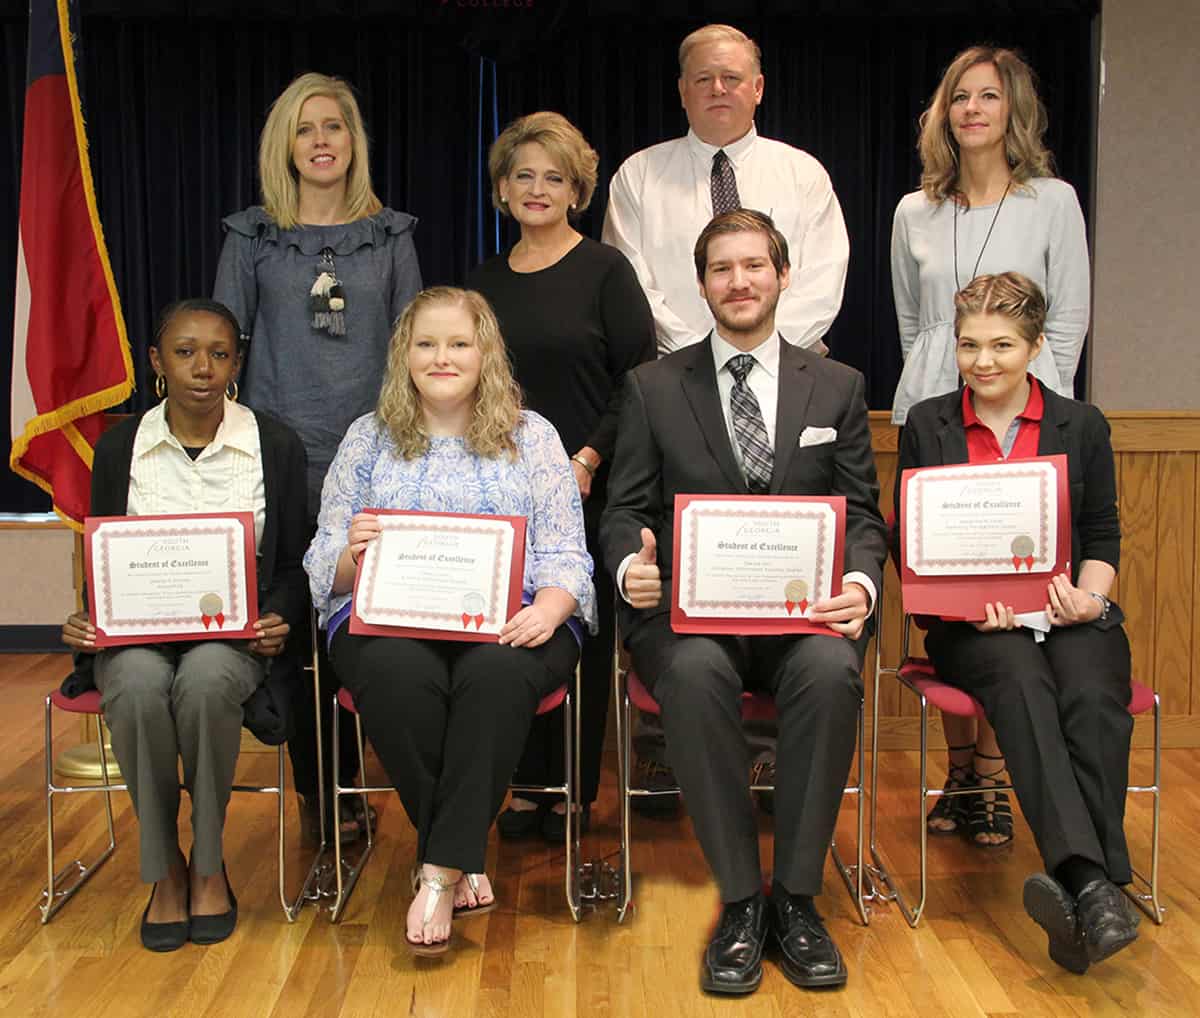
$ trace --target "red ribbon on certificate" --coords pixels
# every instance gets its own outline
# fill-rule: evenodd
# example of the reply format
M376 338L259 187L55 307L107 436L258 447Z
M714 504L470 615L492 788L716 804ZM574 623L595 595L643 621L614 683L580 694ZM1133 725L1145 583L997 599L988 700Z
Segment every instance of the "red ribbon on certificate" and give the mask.
M785 601L785 606L789 616L797 608L802 615L807 610L808 604L807 598L797 602L789 600Z
M472 615L464 612L461 617L464 630L469 628L469 623L474 620L477 632L484 622L484 613Z
M211 616L206 614L201 614L201 621L207 631L211 623L215 622L218 628L222 628L225 617L223 613L218 612L217 614Z

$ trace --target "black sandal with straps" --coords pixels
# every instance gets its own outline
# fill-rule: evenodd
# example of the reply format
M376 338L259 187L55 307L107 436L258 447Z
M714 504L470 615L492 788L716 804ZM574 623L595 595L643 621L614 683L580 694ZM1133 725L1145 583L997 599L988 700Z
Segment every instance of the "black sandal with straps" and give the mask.
M939 836L959 834L967 824L972 796L968 795L950 795L942 794L927 815L927 829L930 834ZM943 793L976 784L976 777L971 761L964 764L950 764ZM948 753L964 753L975 750L975 743L962 746L948 746ZM932 821L947 820L952 822L953 826L946 828L935 826Z
M1013 816L1008 795L1004 792L989 792L983 782L990 781L1004 783L996 779L1005 774L1004 757L976 752L976 756L983 759L1002 761L1001 766L987 774L976 771L976 782L983 790L970 798L971 802L967 824L967 833L973 844L984 849L1002 848L1011 845L1014 837ZM979 840L989 834L1003 836L1001 841Z

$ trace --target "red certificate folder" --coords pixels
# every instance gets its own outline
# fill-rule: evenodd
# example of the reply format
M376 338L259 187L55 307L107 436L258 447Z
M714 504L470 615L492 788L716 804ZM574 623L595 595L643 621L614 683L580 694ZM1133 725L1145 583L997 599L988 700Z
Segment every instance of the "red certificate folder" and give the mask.
M254 639L258 635L252 624L258 620L257 583L254 520L252 512L227 513L92 517L85 518L84 546L89 612L96 629L96 647L102 647L167 642L194 641L210 639ZM178 633L154 632L153 620L147 620L147 629L138 635L111 635L103 631L97 623L97 597L106 597L106 591L97 584L95 570L97 556L104 555L103 538L96 535L103 523L134 521L159 523L173 521L235 520L240 523L241 537L233 553L244 555L245 591L232 590L232 597L244 597L247 626L233 629L227 627L223 605L197 605L194 632ZM164 527L161 532L164 538L182 533L179 529ZM217 608L210 614L206 614L203 609L210 607ZM197 530L193 525L188 530Z
M979 621L986 618L985 605L999 601L1011 606L1016 614L1042 610L1049 601L1047 589L1053 575L1070 571L1071 536L1070 529L1071 512L1066 455L1006 460L1005 465L1025 463L1050 463L1054 468L1057 489L1056 560L1051 570L1031 573L1020 563L1015 564L1012 574L921 576L910 570L908 561L906 509L910 479L921 472L962 470L967 464L904 470L901 480L900 517L900 545L902 596L904 610L910 614L936 615L949 620Z
M841 637L824 623L816 623L802 617L741 616L719 617L690 617L680 607L680 575L682 520L683 510L690 504L708 502L735 502L760 503L764 501L794 503L821 503L834 509L835 519L830 597L841 593L845 538L845 500L843 496L819 497L795 496L722 495L677 494L675 498L671 625L673 631L681 633L751 635L775 635L810 633Z
M513 526L513 541L510 573L507 579L507 596L505 620L510 619L521 609L525 553L526 518L522 516L506 516L479 514L446 513L385 509L364 509L365 512L381 516L414 516L458 519L505 520ZM357 611L360 584L363 574L361 555L355 581L354 600L349 621L349 630L351 634L478 642L499 642L496 634L479 632L471 629L469 617L464 623L462 631L441 629L373 624L361 619Z

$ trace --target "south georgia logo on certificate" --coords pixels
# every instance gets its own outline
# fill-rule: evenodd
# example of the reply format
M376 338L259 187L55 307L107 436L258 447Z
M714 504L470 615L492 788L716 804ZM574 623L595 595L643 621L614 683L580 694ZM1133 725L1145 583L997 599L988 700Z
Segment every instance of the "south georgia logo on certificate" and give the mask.
M808 584L802 580L796 579L788 582L785 587L785 606L789 616L796 610L802 615L806 612L809 603L807 599L808 595Z

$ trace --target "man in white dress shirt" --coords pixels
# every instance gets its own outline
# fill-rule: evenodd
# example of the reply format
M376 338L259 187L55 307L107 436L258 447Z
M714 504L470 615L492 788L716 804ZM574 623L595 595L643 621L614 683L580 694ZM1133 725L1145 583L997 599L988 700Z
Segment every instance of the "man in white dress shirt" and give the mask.
M660 355L700 341L712 328L713 318L699 292L692 266L692 246L713 215L741 206L768 213L787 240L793 257L792 284L780 300L776 315L779 332L792 344L824 352L823 337L840 309L850 248L841 210L827 173L814 157L789 145L757 135L753 119L764 89L758 44L736 28L710 24L688 35L679 46L679 91L690 129L686 136L643 149L627 159L612 180L602 240L620 249L631 260L653 309Z

